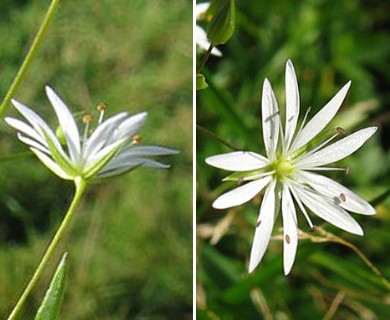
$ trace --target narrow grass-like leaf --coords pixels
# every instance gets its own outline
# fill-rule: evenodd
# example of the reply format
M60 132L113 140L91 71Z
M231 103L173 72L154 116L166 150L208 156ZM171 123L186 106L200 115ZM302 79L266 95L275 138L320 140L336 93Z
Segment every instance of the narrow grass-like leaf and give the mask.
M35 320L53 320L57 319L62 301L64 293L65 280L66 276L67 262L67 253L64 253L60 262L53 277L48 290L40 307L34 319Z

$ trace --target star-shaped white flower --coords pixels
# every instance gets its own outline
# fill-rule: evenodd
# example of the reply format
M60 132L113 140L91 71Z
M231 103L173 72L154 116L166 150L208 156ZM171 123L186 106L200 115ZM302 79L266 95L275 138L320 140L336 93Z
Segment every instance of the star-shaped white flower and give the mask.
M342 131L339 127L334 135L310 150L306 150L308 145L331 121L340 107L350 86L350 81L304 126L306 117L297 131L300 101L297 80L292 62L289 60L286 65L285 83L286 89L286 116L284 131L278 107L270 82L266 78L263 85L262 102L262 118L263 138L267 157L253 152L239 151L209 157L205 160L209 165L226 170L236 172L225 179L246 183L218 197L213 204L213 208L222 209L237 206L250 200L265 188L265 192L261 205L252 247L249 265L249 272L253 271L261 261L268 245L276 218L281 208L282 214L284 238L284 272L287 276L293 265L296 253L298 240L297 232L298 230L295 203L304 215L312 229L313 225L307 212L308 209L326 221L348 232L363 236L363 230L347 211L367 215L375 215L375 210L370 204L342 185L313 171L342 170L347 169L325 166L342 159L359 149L376 131L377 127L369 127L358 131L335 142L331 143Z
M207 34L202 27L201 27L197 25L195 27L195 36L196 44L201 48L206 51L208 50L210 46L210 42L207 37ZM196 5L196 20L200 20L203 19L203 16L206 12L210 5L209 1L204 3L201 3ZM219 57L222 56L222 53L218 48L214 47L211 52L211 54Z
M143 112L131 116L124 111L103 121L104 110L102 108L98 127L89 135L89 120L86 121L85 134L81 136L74 117L63 101L51 88L47 86L46 92L57 116L65 141L63 146L60 140L43 119L31 109L15 100L12 100L13 105L26 119L28 123L9 117L4 120L18 131L18 139L28 145L36 155L50 170L63 179L70 180L82 179L86 181L95 181L127 172L141 166L159 168L168 168L169 166L153 159L153 157L177 154L176 150L155 146L138 146L139 139L136 134L146 120L147 113Z

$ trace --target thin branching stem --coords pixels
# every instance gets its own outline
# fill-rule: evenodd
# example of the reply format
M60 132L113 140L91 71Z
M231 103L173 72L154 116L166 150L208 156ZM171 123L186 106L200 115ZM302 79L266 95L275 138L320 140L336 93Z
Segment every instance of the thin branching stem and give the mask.
M7 109L9 105L10 101L19 87L29 66L31 63L42 41L49 24L53 17L60 0L52 0L52 1L46 13L41 25L27 54L18 72L5 97L0 106L0 118L2 118Z
M200 62L199 66L197 70L197 74L199 74L205 65L211 54L212 50L214 46L211 43L208 49L202 58Z
M87 185L85 181L81 178L75 180L76 189L74 197L68 210L61 224L49 245L38 266L36 270L28 284L8 318L8 320L14 320L21 309L27 297L38 281L53 254L64 234L65 234L69 227L78 205L85 191Z

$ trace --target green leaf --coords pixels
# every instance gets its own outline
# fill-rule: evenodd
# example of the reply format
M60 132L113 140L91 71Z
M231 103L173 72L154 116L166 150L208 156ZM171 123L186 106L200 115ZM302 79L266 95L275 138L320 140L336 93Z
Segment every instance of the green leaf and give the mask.
M197 74L196 77L196 90L200 90L204 89L208 87L208 85L203 74Z
M64 293L64 289L66 272L66 261L67 253L64 253L51 282L48 290L40 307L34 319L35 320L53 320L57 319L62 301Z
M213 45L223 44L227 42L233 34L235 29L235 0L215 0L212 4L210 10L216 11L208 25L207 32L207 36L210 40Z

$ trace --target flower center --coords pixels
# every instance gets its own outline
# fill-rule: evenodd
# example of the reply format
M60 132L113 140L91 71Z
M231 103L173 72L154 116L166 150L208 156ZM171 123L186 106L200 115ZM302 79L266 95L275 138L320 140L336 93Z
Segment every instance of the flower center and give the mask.
M294 169L290 162L284 159L280 159L282 160L277 160L274 164L275 175L277 179L282 179L291 175L292 174Z

